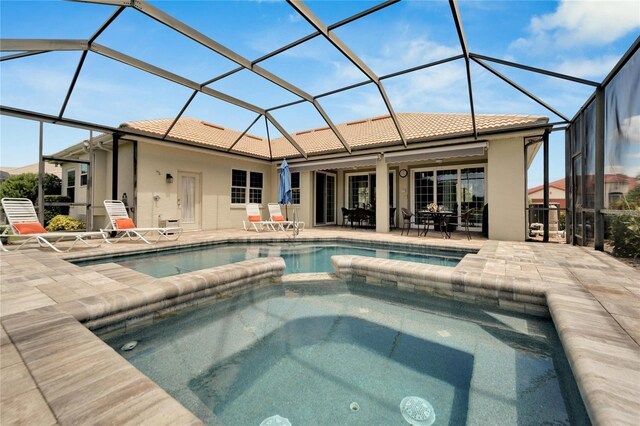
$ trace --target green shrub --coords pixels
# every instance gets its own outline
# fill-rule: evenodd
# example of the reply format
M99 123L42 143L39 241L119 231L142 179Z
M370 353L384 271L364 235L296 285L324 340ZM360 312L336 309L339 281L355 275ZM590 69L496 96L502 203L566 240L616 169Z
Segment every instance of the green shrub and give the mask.
M44 199L45 201L45 209L44 213L45 227L49 224L52 218L58 215L69 215L69 206L46 206L47 203L56 202L64 202L69 203L72 201L69 197L62 195L45 195Z
M74 231L81 230L85 228L85 224L81 221L66 215L57 215L51 219L46 229L49 231Z
M617 216L610 217L609 236L612 242L614 256L636 258L640 257L640 216L625 215Z
M558 228L560 231L564 231L566 226L566 211L565 213L564 211L559 213L558 222Z
M11 176L0 184L0 198L10 197L15 198L28 198L35 204L37 200L38 175L34 173L25 173ZM52 174L45 174L44 184L43 188L45 194L55 195L61 193L62 182L60 178Z

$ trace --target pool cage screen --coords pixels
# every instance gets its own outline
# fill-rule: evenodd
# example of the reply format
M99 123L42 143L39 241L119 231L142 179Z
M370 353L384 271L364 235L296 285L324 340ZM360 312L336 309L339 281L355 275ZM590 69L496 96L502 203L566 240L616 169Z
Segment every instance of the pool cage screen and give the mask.
M637 241L640 241L640 144L640 55L637 41L572 120L566 131L566 187L567 223L567 243L594 247L598 250L612 248L615 254L634 257L639 255Z
M82 52L58 114L48 114L0 104L0 114L40 121L40 150L39 215L43 216L42 188L43 180L42 123L51 123L91 130L113 135L113 149L112 198L118 198L117 154L120 137L139 136L180 144L186 143L170 135L171 131L196 96L208 96L256 114L252 122L229 148L215 149L244 156L233 147L262 117L265 124L269 146L269 161L280 161L271 154L271 142L268 132L268 122L296 149L298 156L306 160L310 156L272 115L273 111L305 103L311 105L340 143L345 154L351 157L353 148L334 124L319 102L324 97L370 84L378 92L398 134L398 145L408 149L407 139L385 90L386 81L402 75L456 61L464 62L471 126L462 136L477 139L484 134L477 129L470 65L474 63L495 76L563 121L530 127L524 126L519 130L540 129L545 135L531 144L543 144L545 201L537 210L541 211L545 232L544 241L548 241L549 217L549 132L566 129L566 214L567 242L603 249L613 222L628 217L640 218L640 61L637 52L640 41L639 37L609 75L602 83L475 53L468 48L457 0L448 0L461 53L384 75L378 75L335 34L334 30L391 6L401 0L387 0L330 25L325 24L300 0L286 0L292 10L311 25L313 32L254 60L249 60L146 1L140 0L78 0L83 2L115 7L110 17L87 39L0 39L0 52L11 52L2 56L0 62L53 52L68 51ZM133 130L69 118L66 109L86 59L89 55L97 55L142 71L191 90L191 95L162 137ZM95 42L126 8L133 9L234 63L236 68L203 82L197 82ZM260 63L310 41L317 37L325 39L367 78L363 81L319 94L313 95L261 67ZM491 63L593 87L597 90L572 120L494 68ZM242 71L250 71L298 97L295 101L266 108L239 99L210 87L212 83L225 79Z

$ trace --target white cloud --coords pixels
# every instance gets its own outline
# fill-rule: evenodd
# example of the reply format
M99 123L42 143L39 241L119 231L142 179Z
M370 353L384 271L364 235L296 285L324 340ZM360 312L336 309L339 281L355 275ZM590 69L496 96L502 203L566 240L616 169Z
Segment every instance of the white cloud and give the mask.
M461 62L457 64L445 64L422 71L415 72L402 77L385 81L385 85L388 89L390 99L394 107L399 111L432 112L468 112L469 108L465 68Z
M621 126L621 134L624 138L630 142L636 143L640 143L640 115L636 115L624 119Z
M534 16L531 20L529 28L530 36L515 40L510 46L515 49L538 49L543 50L552 47L567 49L578 46L599 46L608 44L639 28L640 28L640 3L635 0L600 1L580 1L562 0L555 12L539 16Z
M399 39L392 40L386 43L381 49L380 55L375 57L365 58L372 68L382 75L395 71L450 57L462 52L458 46L452 47L437 43L423 36L407 38L401 36Z
M287 18L288 22L293 23L300 22L302 19L301 15L300 15L296 13L291 13L287 15Z
M569 59L561 62L557 68L558 72L578 77L587 78L601 78L610 72L619 59L619 57L610 55L599 58L589 59Z

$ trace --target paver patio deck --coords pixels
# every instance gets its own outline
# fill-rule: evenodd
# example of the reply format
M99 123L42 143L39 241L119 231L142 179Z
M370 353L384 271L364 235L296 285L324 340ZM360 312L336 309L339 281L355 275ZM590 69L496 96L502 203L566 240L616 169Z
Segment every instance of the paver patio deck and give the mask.
M140 243L121 243L90 249L78 247L65 255L37 249L6 253L0 255L0 424L71 424L103 421L111 423L196 424L201 422L76 320L72 307L88 300L113 300L122 296L144 298L158 290L158 280L113 264L79 267L65 260L111 253L132 252L221 241L272 239L288 240L292 236L281 233L259 233L230 230L187 233L177 242L150 246ZM385 243L405 243L478 250L466 255L454 271L479 276L483 280L514 279L545 287L546 301L590 415L594 424L637 424L640 414L640 272L605 254L586 248L562 245L487 241L476 236L470 242L459 233L449 240L411 237L337 228L303 230L300 239L346 239Z

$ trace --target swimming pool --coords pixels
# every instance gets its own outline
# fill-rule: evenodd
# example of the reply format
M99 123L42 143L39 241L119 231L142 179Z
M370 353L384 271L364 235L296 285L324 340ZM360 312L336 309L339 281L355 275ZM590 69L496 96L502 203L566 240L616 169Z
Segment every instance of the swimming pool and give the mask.
M104 340L130 362L208 424L259 425L263 420L276 415L289 419L292 425L332 424L349 425L374 425L405 424L399 405L406 396L417 396L429 402L435 413L435 424L590 424L552 321L435 298L417 300L415 296L388 289L341 282L326 282L269 286L192 310L175 314L150 326L119 335L103 336ZM120 347L131 341L139 342L133 350L123 351Z
M331 255L357 255L434 264L445 266L455 266L467 252L462 251L415 246L385 246L373 244L333 242L297 242L295 243L282 243L222 244L195 248L170 250L166 251L74 262L82 266L109 262L113 262L157 278L228 264L259 257L283 257L286 265L285 273L322 272L332 272Z

